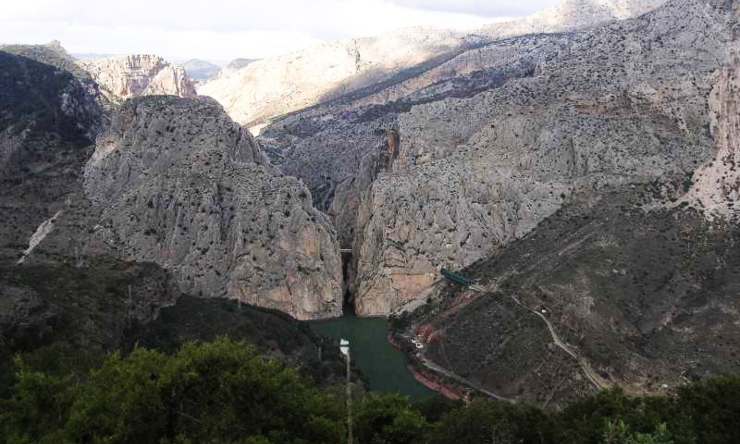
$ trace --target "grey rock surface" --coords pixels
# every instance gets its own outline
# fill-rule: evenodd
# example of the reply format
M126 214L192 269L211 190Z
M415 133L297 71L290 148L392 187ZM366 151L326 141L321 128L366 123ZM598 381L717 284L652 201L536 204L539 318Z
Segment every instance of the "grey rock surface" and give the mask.
M95 151L85 168L85 194L102 213L93 237L112 248L128 260L154 262L171 271L182 292L203 297L228 297L258 306L277 309L303 320L338 316L342 308L342 272L336 236L328 218L314 208L308 190L296 179L284 176L270 166L249 134L226 116L219 104L209 98L187 99L159 96L128 101L114 117L110 128L98 138Z
M415 77L362 96L353 96L286 117L264 131L260 141L287 173L297 175L308 184L320 206L334 216L343 243L353 242L355 273L351 283L357 312L366 315L388 314L429 295L440 267L459 268L487 255L524 235L557 210L571 192L627 183L645 183L664 177L685 177L714 156L715 147L710 131L709 98L721 65L729 60L733 17L724 6L708 2L673 1L641 17L611 23L579 32L511 38L466 52ZM391 150L387 132L398 132L398 144ZM378 168L377 158L390 150L394 153Z

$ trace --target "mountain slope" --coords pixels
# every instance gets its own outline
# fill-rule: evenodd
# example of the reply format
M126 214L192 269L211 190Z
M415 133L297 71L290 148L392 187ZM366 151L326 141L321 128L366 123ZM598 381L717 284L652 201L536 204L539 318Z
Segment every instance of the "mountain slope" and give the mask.
M347 92L383 79L401 70L466 44L466 40L459 34L421 29L410 29L376 38L364 38L326 43L287 55L255 61L235 71L227 70L222 76L201 86L198 93L213 97L221 103L233 119L246 126L251 127L264 123L273 117L342 95Z
M417 313L411 331L418 332L427 344L424 352L427 358L499 395L546 404L558 404L616 383L632 393L652 393L670 390L688 381L739 371L740 336L737 295L740 288L740 259L736 247L740 232L736 225L709 223L700 211L685 207L672 209L654 206L662 200L660 185L606 191L598 196L578 195L526 236L495 255L478 262L463 271L487 290L482 293L444 288L435 298L436 302Z

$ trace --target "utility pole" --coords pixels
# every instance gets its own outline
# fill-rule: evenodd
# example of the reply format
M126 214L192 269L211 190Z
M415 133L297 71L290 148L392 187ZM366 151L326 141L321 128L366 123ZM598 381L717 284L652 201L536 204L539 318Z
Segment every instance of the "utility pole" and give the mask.
M340 339L340 351L346 358L346 398L347 416L348 438L348 444L353 444L352 417L351 381L351 375L350 354L349 341L344 339Z

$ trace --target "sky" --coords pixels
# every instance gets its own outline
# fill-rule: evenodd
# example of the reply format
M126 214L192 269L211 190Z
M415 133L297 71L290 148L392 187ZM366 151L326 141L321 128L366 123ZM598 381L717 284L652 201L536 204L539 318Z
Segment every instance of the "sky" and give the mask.
M464 30L527 15L556 4L557 0L264 0L124 0L3 0L0 9L0 43L45 43L58 39L70 53L126 54L133 53L151 53L182 61L193 57L224 63L237 57L261 58L282 54L329 40L376 35L407 27L424 26Z

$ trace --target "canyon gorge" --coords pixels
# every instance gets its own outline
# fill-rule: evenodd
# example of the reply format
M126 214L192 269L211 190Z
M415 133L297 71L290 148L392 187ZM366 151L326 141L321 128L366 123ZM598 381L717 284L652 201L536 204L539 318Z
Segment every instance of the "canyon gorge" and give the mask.
M32 281L33 273L99 274L101 284L123 292L117 308L130 325L116 320L105 343L115 343L129 326L156 323L162 310L226 299L308 320L335 318L350 310L362 317L391 317L402 325L394 332L404 348L413 340L422 346L409 352L417 369L445 374L459 384L502 397L554 407L614 385L636 394L660 393L689 381L740 370L740 255L738 251L738 97L740 4L722 0L565 0L557 7L522 19L463 32L413 28L381 36L330 42L282 56L236 62L223 69L193 60L204 74L193 81L185 69L154 55L130 55L89 61L74 60L59 46L1 46L0 161L3 221L0 225L0 289L4 296L0 330L9 345L50 339L74 304ZM458 270L476 280L475 290L446 282L440 270Z

